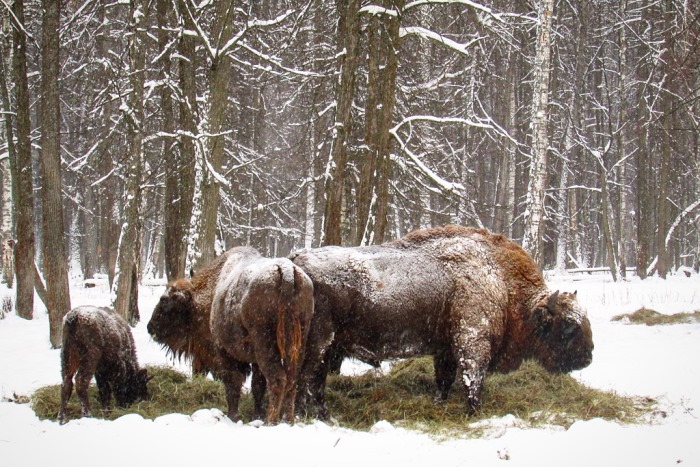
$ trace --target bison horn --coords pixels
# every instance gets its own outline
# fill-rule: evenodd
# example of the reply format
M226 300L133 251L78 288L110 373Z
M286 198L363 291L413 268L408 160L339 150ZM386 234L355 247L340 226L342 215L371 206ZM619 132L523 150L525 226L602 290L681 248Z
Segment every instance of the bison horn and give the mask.
M558 290L553 293L550 296L547 301L547 308L551 311L552 311L556 310L559 292Z

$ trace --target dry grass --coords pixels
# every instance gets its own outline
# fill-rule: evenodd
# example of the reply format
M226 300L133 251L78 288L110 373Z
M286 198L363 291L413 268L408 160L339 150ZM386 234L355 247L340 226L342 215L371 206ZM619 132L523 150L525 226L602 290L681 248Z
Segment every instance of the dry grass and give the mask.
M631 314L624 314L613 316L612 321L621 321L625 319L634 324L659 325L680 324L685 323L700 322L700 311L696 311L691 313L680 313L669 315L662 314L654 310L643 307Z
M601 418L633 423L651 407L649 402L642 404L635 400L584 386L569 375L552 375L535 362L525 362L520 369L509 374L495 374L487 376L484 389L482 410L471 418L465 413L466 402L461 388L455 383L450 398L445 402L436 404L433 399L436 391L431 358L419 358L396 363L389 375L378 377L371 373L360 377L335 376L330 378L327 392L331 411L342 425L357 429L367 429L381 419L403 426L436 434L455 434L478 435L480 429L470 429L467 425L481 420L512 414L531 425L553 424L568 427L576 420Z
M154 377L148 384L151 399L137 402L126 408L114 407L109 413L101 410L96 386L92 384L89 389L89 396L93 416L112 420L126 414L137 413L145 418L152 419L171 413L191 414L198 409L218 407L225 411L226 405L225 392L222 384L199 376L190 379L186 375L167 367L148 367L149 373ZM39 388L32 396L32 406L39 418L56 420L60 403L60 385ZM80 418L81 410L77 395L74 390L67 409L68 419Z
M518 371L506 375L496 374L487 377L483 397L483 408L477 416L466 416L463 392L456 383L449 399L442 403L434 403L435 387L431 358L419 358L398 362L388 375L381 376L373 372L354 377L331 375L327 387L328 407L341 426L359 430L367 430L380 420L441 436L480 436L482 428L469 428L470 423L511 413L531 425L553 424L567 427L576 420L584 420L599 417L633 424L641 415L650 410L651 400L642 405L632 399L586 387L568 375L552 375L536 363L525 362ZM125 409L116 408L109 413L103 413L100 409L95 386L89 388L94 416L113 419L128 413L136 413L150 419L169 413L191 414L201 408L218 408L226 412L225 394L221 383L198 377L191 379L171 369L159 367L150 367L154 378L149 384L151 399L133 405ZM40 388L32 395L32 406L40 418L56 420L60 400L60 385ZM250 420L252 413L252 396L244 394L241 400L241 413L244 420ZM80 406L74 393L69 406L69 419L80 417Z

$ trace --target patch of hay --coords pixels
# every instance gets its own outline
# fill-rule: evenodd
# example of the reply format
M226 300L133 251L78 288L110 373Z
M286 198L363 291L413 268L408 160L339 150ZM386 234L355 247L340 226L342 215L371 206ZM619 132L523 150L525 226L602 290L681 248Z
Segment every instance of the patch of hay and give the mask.
M191 379L179 372L168 367L148 366L148 371L153 377L148 384L150 400L138 401L128 407L121 408L114 405L109 412L103 411L99 401L97 387L92 383L88 391L93 416L112 420L126 414L136 413L150 420L166 414L173 413L191 414L197 410L207 408L218 408L225 412L227 407L223 385L217 381L213 381L201 376L196 376ZM34 392L31 398L33 408L40 419L56 420L60 404L60 384L41 388ZM67 408L68 420L80 418L81 414L80 403L74 389Z
M432 357L398 361L387 376L372 371L360 376L329 375L326 394L330 411L341 426L359 430L367 430L382 419L394 424L440 436L481 436L483 428L469 426L479 421L512 414L531 426L551 424L568 427L576 420L586 420L598 417L632 424L650 410L654 401L648 400L641 404L633 399L586 387L570 376L550 374L535 362L524 362L520 369L509 374L495 374L487 376L482 397L483 406L479 413L471 417L466 414L466 403L462 387L455 381L448 401L437 403L433 400L436 394ZM191 379L181 373L167 367L148 367L149 371L154 377L149 383L150 400L135 403L127 408L115 408L109 413L103 412L98 401L96 386L90 386L91 406L95 417L114 419L128 413L136 413L148 419L171 413L191 414L202 408L218 408L225 413L227 408L223 384L198 376ZM60 384L39 389L32 396L32 406L40 419L56 420L60 402ZM241 396L240 411L244 421L252 420L253 406L252 395L245 393ZM80 405L74 393L68 406L68 419L80 418Z
M494 374L487 376L482 397L483 404L480 412L471 417L466 414L466 401L462 387L456 381L447 402L435 403L436 388L431 357L407 360L397 363L387 376L377 376L373 371L359 377L333 376L328 379L327 394L330 411L341 425L361 430L367 430L380 420L386 420L394 424L435 434L478 436L482 430L468 427L475 422L511 414L534 426L549 424L568 427L576 420L602 418L632 424L651 409L652 401L641 401L584 386L569 375L551 374L535 362L527 361L517 371L507 374Z
M678 313L670 315L665 315L651 309L643 307L633 313L617 315L612 317L612 321L621 321L626 320L631 323L636 324L645 324L649 326L656 325L683 324L686 323L700 322L700 311L696 311L691 313Z

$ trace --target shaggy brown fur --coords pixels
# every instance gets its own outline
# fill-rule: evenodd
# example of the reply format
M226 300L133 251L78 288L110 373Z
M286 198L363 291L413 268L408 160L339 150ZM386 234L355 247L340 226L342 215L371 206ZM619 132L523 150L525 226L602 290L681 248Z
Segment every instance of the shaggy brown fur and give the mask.
M274 379L266 419L267 423L278 423L283 395L289 393L286 381L295 381L302 356L310 315L313 311L312 285L307 276L287 260L269 260L263 258L252 248L234 248L223 254L190 279L181 279L169 285L155 309L148 325L148 332L175 355L192 358L194 371L210 371L223 382L226 388L229 417L234 421L240 418L238 410L241 388L252 362L253 370L252 390L255 401L255 417L263 417L263 396L270 379ZM267 270L277 277L248 296L249 290L234 282L226 282L233 267L243 259L247 260L254 258L261 264L267 262L275 267ZM265 317L270 319L240 323L237 317L226 323L213 325L215 330L221 328L218 343L212 331L212 309L216 296L220 315L226 311L221 304L230 289L238 294L227 310L243 306L239 302L245 300L245 315ZM273 346L277 361L285 362L283 378L271 369L266 357ZM285 407L288 420L292 422L294 392L291 392L291 412ZM286 266L293 276L283 276L277 265ZM256 304L249 300L257 294L265 299ZM285 381L284 389L278 389L280 377ZM250 334L260 336L253 346ZM286 305L297 303L297 309ZM224 335L233 329L237 332Z
M215 292L211 312L211 327L214 340L229 356L237 360L256 364L264 378L269 392L266 420L267 424L277 424L282 416L290 423L294 423L294 403L300 364L304 356L305 346L313 311L313 286L306 274L287 259L270 259L261 257L253 248L240 247L235 249L222 269ZM238 395L245 376L239 375Z
M145 369L139 369L133 337L127 322L110 309L88 306L73 308L64 318L61 357L62 383L60 408L58 418L61 424L66 423L66 405L72 393L74 375L76 386L76 391L81 402L83 416L92 416L87 392L91 378L95 376L102 407L108 410L111 400L112 390L118 406L124 406L147 397L147 382L149 378Z
M588 365L591 360L593 345L590 325L584 312L575 301L575 294L552 292L548 290L540 272L528 254L515 243L485 230L454 226L416 231L401 239L382 246L349 248L329 247L302 251L291 256L294 262L303 268L314 283L315 312L303 370L303 381L306 389L301 395L312 395L318 416L328 417L324 392L330 349L337 348L348 354L367 361L426 355L434 356L439 399L445 399L457 373L466 392L469 412L475 411L480 404L484 376L488 369L507 371L517 368L524 358L535 358L551 371L568 371Z

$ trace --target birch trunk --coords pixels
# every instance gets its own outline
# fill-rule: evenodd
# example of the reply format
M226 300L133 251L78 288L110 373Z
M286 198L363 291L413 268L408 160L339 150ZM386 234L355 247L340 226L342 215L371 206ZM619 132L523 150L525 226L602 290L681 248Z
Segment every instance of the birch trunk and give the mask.
M541 267L543 266L543 238L542 225L544 221L544 204L547 176L547 155L549 143L548 130L548 103L551 55L551 32L554 0L537 0L538 20L537 37L534 70L532 125L532 144L533 148L530 166L530 173L526 200L525 229L523 240L523 248L530 253L536 263Z

